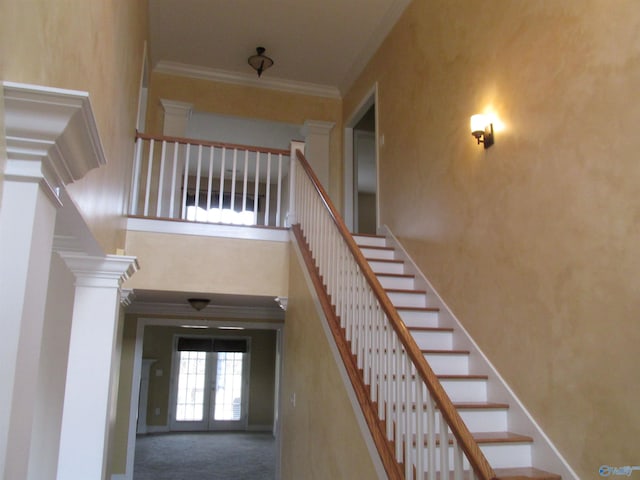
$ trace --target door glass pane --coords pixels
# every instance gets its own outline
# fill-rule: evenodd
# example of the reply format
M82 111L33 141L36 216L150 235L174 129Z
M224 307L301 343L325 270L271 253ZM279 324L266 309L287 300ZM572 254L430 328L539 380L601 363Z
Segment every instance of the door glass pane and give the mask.
M243 360L244 353L218 352L217 363L214 420L240 420L241 416Z
M178 378L178 387L176 409L176 421L202 421L204 413L204 401L206 360L207 352L183 351L180 353L180 362Z

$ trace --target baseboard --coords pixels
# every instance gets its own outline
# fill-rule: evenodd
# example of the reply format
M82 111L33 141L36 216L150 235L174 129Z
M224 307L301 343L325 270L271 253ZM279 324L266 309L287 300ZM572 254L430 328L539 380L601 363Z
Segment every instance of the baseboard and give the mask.
M127 480L127 478L126 474L112 474L111 479L112 480Z
M247 431L256 432L272 432L273 430L273 425L267 424L269 425L248 425L246 429Z
M147 425L146 432L147 434L156 433L166 433L170 432L170 429L168 425Z

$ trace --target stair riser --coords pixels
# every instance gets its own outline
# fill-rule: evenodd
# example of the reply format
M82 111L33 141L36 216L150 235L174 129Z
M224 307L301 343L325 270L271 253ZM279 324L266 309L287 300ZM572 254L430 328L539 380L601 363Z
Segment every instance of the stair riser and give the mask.
M398 277L378 276L378 279L383 288L388 289L396 289L411 290L415 288L415 283L414 278L410 277Z
M438 375L465 375L469 373L469 355L465 354L453 354L449 355L441 354L425 354L424 356L427 361L433 370Z
M460 409L458 412L469 430L473 432L484 432L507 431L507 409L498 409L474 410ZM412 433L415 434L417 426L417 417L414 411L411 422L412 426ZM436 412L435 421L436 433L440 434L440 415ZM427 431L427 418L426 413L422 415L423 427L423 433Z
M423 350L438 349L444 350L453 348L453 333L449 331L421 331L411 330L410 333L411 333L419 348Z
M405 273L404 270L404 264L396 262L381 262L374 260L369 260L368 262L374 273L382 273L401 274Z
M479 446L490 465L494 468L518 468L531 466L531 448L530 444L488 444ZM448 447L449 469L453 469L453 446ZM440 448L436 447L436 470L440 471ZM428 469L428 455L426 447L424 450L425 473ZM467 470L471 467L465 457L463 461L463 468Z
M377 259L395 259L395 254L394 250L381 249L375 248L369 248L364 246L359 248L363 254L366 258Z
M439 327L439 321L438 312L416 311L398 311L399 315L404 322L407 327Z
M352 235L357 245L361 247L368 246L384 247L388 245L386 245L386 238L382 237L372 237L366 236Z
M487 381L485 380L468 379L462 380L451 380L445 379L440 382L453 403L454 402L487 402Z
M387 292L388 296L392 303L396 307L426 307L427 295L423 293L416 293L394 292Z

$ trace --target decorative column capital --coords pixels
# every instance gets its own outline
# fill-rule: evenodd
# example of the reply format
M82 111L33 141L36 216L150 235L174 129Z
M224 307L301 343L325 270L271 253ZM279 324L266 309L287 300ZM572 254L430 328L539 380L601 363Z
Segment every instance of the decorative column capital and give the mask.
M306 120L303 125L301 133L306 137L310 135L329 135L334 126L335 126L335 122L331 122L314 120Z
M105 164L106 160L87 92L68 90L9 82L4 81L2 85L4 104L4 119L6 138L7 161L4 179L11 180L38 182L48 189L53 196L59 199L61 189L67 184L84 177L90 170Z
M76 277L76 286L98 287L109 288L119 288L123 282L132 276L139 268L136 257L131 256L111 255L107 255L103 257L97 257L85 255L75 252L59 252L60 256L70 270Z

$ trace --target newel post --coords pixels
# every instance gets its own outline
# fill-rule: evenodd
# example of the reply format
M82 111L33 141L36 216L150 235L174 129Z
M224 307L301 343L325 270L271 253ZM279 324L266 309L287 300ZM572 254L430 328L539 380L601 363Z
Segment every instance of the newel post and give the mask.
M304 155L305 147L305 143L301 141L297 141L293 140L291 143L289 179L289 210L287 214L285 227L290 227L296 223L296 205L295 200L296 192L295 188L296 182L297 154L296 152L299 151Z

